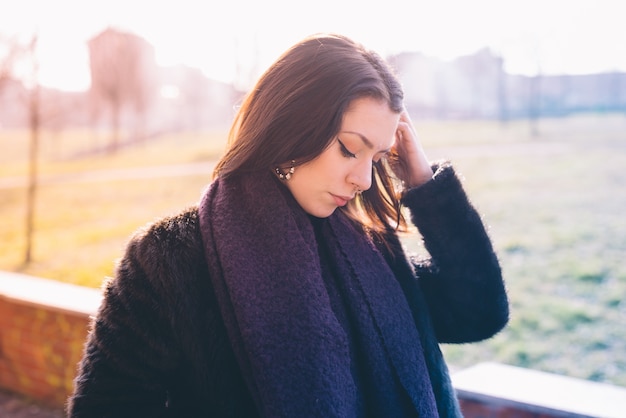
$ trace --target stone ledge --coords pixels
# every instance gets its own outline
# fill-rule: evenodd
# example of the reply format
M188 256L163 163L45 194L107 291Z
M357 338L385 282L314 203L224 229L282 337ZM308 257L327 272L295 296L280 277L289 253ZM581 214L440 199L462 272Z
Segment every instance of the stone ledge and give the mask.
M0 272L0 388L35 399L45 405L58 408L62 408L73 389L73 382L92 318L97 312L103 297L101 290L90 288L9 272Z
M30 276L22 274L7 272L0 272L0 299L9 299L17 303L40 307L72 314L95 316L102 299L102 294L101 290Z
M587 417L620 418L626 417L626 388L527 369L497 363L482 363L451 375L452 381L460 399L470 400L487 405L498 405L504 407L512 407L544 416L561 417Z
M72 389L76 366L81 356L90 318L95 315L103 297L101 290L9 272L0 272L0 338L0 387L32 397L61 408ZM518 417L581 417L626 418L626 388L593 382L495 363L483 363L452 374L452 380L461 402L466 405L466 417L496 417L501 418ZM473 414L470 410L479 411Z

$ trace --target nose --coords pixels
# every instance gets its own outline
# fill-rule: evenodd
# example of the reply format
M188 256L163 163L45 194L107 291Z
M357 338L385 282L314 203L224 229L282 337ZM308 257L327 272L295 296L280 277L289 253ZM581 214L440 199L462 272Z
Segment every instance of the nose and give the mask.
M347 180L350 184L352 184L362 191L368 190L371 186L372 182L372 162L368 160L364 160L361 164L356 165L350 172L348 175Z

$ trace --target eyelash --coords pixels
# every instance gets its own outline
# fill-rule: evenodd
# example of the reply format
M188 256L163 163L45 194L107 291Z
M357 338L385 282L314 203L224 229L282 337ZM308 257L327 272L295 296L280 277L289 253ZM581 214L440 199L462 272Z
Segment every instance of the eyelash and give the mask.
M340 139L338 137L338 143L340 144L340 148L343 156L349 158L356 158L356 155L350 152Z

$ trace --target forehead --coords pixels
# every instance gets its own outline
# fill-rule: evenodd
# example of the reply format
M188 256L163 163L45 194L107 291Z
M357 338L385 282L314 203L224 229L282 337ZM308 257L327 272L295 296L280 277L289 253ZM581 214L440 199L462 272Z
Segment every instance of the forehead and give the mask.
M400 116L400 114L393 112L385 101L368 98L361 98L352 102L344 114L340 131L352 133L365 137L378 149L384 149L388 148L393 144Z

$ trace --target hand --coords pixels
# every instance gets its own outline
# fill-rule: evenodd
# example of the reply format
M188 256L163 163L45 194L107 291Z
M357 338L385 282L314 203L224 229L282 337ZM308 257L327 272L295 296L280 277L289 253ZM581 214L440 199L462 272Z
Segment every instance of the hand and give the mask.
M429 162L412 123L406 110L404 110L401 114L396 134L396 141L393 147L393 152L397 157L397 161L392 162L391 166L397 177L404 182L407 188L416 187L421 185L432 179L433 173Z

